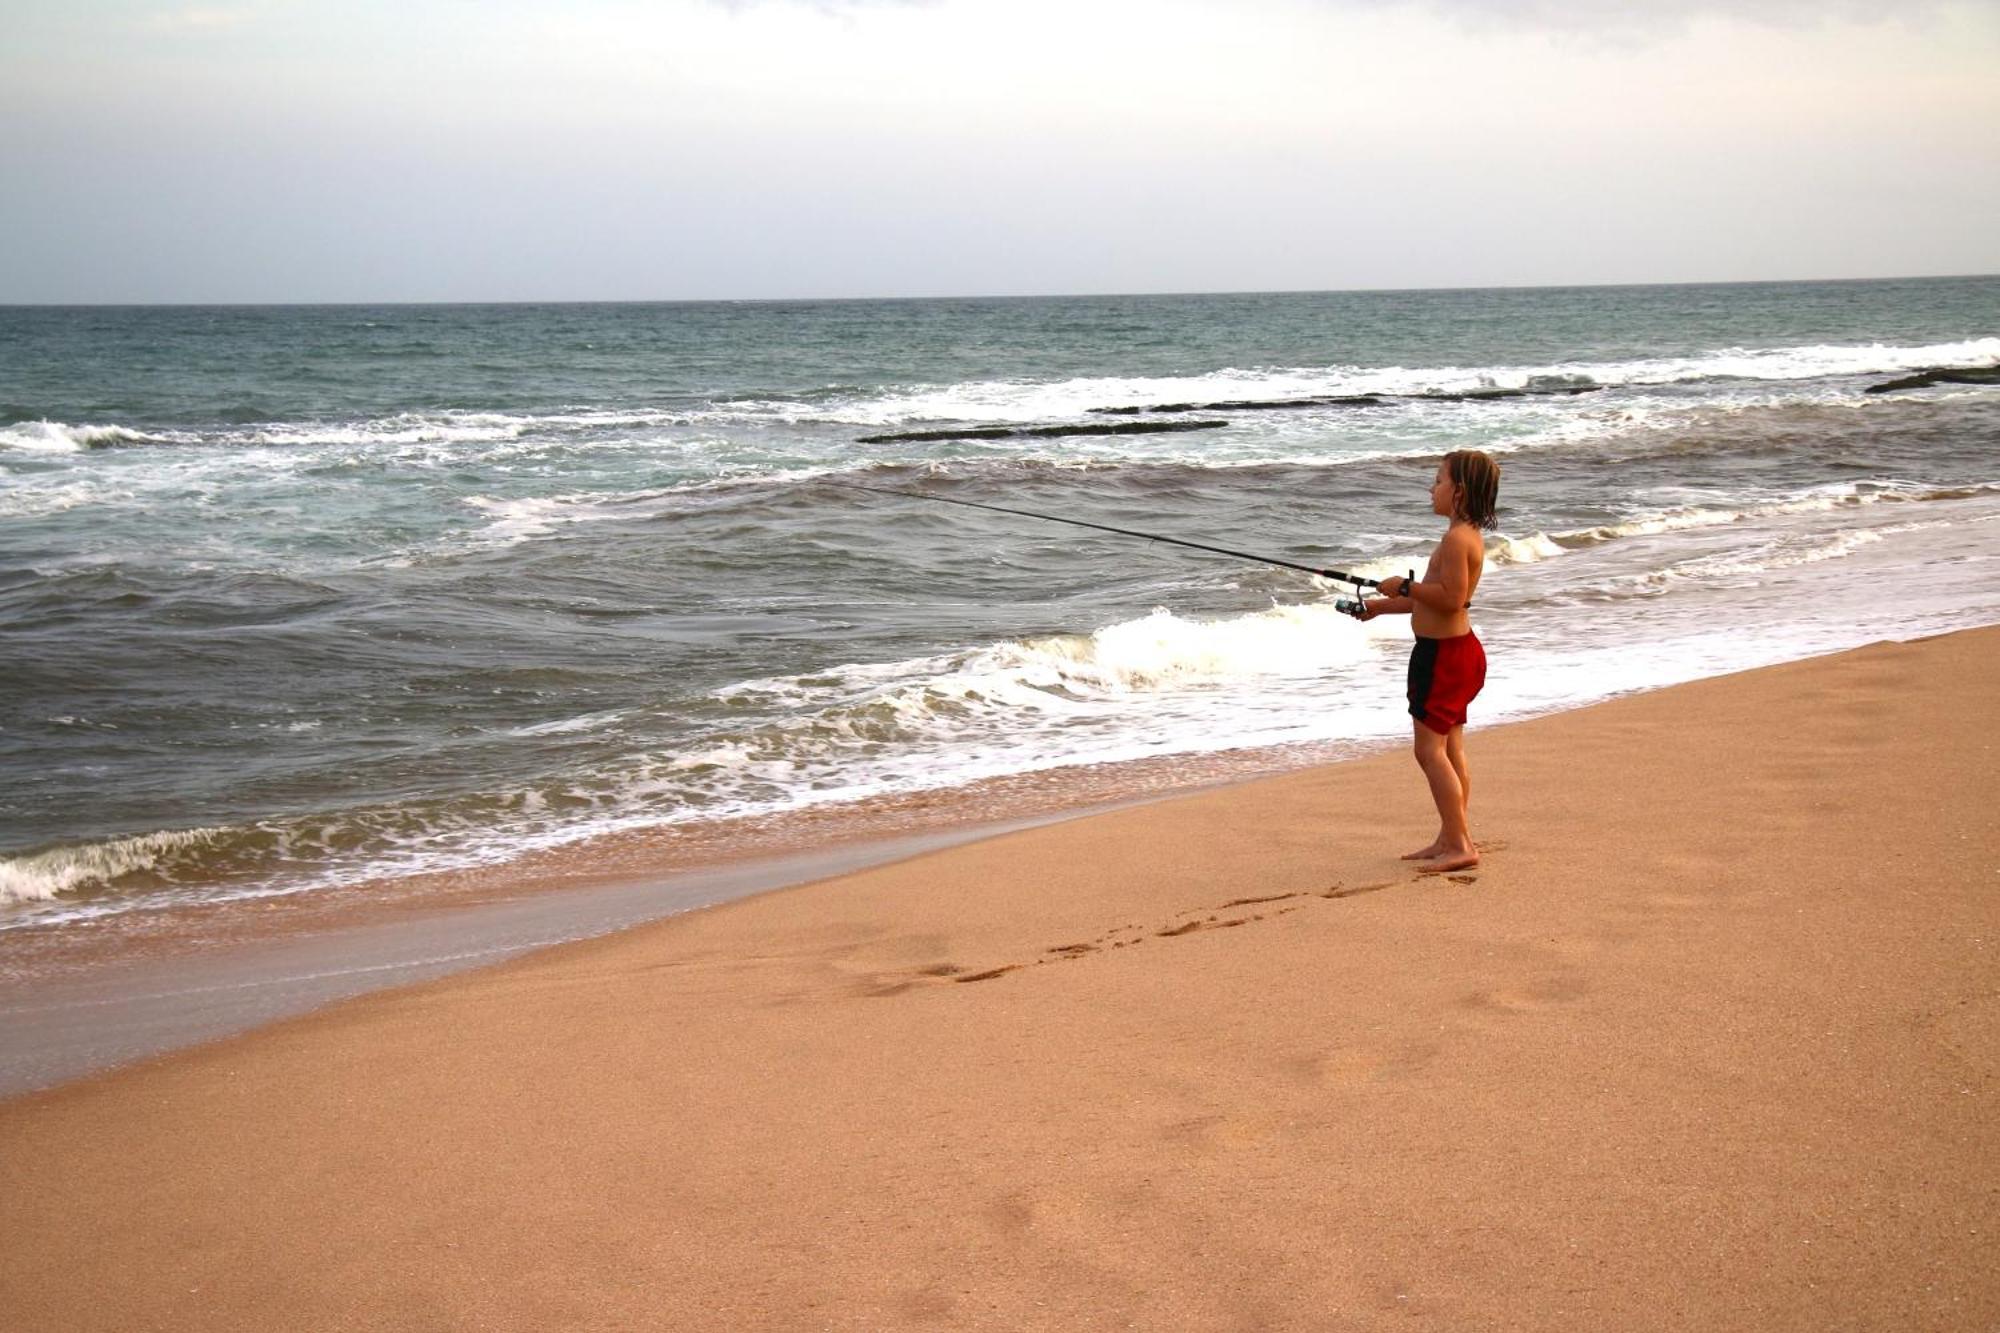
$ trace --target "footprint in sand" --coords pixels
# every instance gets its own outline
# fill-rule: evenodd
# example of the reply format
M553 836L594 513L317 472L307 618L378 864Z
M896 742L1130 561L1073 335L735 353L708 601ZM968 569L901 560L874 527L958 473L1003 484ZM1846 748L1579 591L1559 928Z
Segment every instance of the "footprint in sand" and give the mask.
M1476 1013L1527 1013L1579 1000L1591 991L1591 984L1579 975L1553 974L1515 986L1480 989L1467 993L1457 1001L1458 1008Z
M1320 1055L1299 1061L1299 1074L1308 1083L1340 1089L1353 1089L1388 1080L1413 1075L1428 1066L1437 1056L1437 1045L1430 1043L1401 1043L1386 1045L1368 1042L1359 1042L1335 1047Z
M995 978L1019 969L1021 964L1008 964L975 973L956 976L951 979L955 982L960 983L978 982Z
M1238 907L1256 905L1282 901L1303 896L1302 892L1290 892L1274 895L1238 898L1220 905L1217 910L1226 910Z
M967 970L961 966L947 961L910 970L872 973L858 978L852 984L852 993L867 998L882 998L901 994L919 985L943 979L953 978Z
M1381 881L1362 885L1344 886L1338 883L1318 892L1318 896L1327 899L1341 899L1379 891L1396 886L1397 881Z

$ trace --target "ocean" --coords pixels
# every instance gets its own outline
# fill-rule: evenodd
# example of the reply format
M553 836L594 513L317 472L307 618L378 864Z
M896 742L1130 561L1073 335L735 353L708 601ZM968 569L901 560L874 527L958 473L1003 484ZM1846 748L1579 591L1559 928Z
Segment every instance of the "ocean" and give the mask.
M1292 766L1402 742L1406 619L1357 623L1334 608L1347 587L1284 569L1008 515L862 492L854 484L1023 508L1380 576L1417 567L1441 530L1426 497L1441 452L1484 448L1502 462L1501 519L1473 617L1493 663L1478 726L1854 645L2000 622L2000 387L1946 383L1876 394L1869 388L1920 368L2000 364L2000 277L1607 288L886 301L434 306L0 308L0 930L82 930L164 908L297 897L561 851L586 858L604 836L817 817L970 789L994 818L1026 798L1077 800ZM1825 703L1769 719L1772 744L1827 721ZM992 433L1148 425L1194 428L1107 434Z

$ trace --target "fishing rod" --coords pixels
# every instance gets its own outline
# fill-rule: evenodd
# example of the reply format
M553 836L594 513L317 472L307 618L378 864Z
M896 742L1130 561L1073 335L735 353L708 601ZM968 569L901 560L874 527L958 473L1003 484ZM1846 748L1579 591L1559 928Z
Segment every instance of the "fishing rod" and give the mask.
M1335 608L1352 616L1361 612L1360 591L1365 588L1378 587L1380 581L1336 570L1319 568L1279 559L1174 537L1014 508L911 491L840 482L828 482L835 486L878 494L938 502L1061 523L1224 555L1306 573L1339 582L1350 583L1356 588L1356 599L1336 599Z

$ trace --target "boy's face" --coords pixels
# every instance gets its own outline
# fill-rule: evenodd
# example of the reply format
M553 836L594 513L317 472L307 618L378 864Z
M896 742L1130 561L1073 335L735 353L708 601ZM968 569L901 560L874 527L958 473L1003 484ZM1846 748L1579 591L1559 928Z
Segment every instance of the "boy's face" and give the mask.
M1431 501L1434 513L1451 518L1456 512L1456 486L1450 478L1448 464L1441 460L1431 488Z

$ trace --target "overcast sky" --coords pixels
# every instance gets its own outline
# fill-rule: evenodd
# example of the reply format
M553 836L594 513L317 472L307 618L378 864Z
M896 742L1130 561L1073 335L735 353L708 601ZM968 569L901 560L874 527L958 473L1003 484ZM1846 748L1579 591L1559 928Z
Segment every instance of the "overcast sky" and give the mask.
M215 0L215 4L0 0L0 302L663 299L1326 289L1884 276L2000 271L2000 0L1707 4L1697 0L586 0Z

